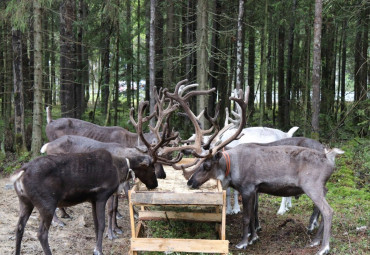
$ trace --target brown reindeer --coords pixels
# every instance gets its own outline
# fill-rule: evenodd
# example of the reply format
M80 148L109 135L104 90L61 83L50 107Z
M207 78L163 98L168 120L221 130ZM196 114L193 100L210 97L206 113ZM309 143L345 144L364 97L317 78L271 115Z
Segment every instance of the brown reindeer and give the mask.
M96 151L87 153L75 153L59 155L51 155L39 157L24 165L18 170L14 174L11 178L18 196L20 205L20 215L16 230L16 255L20 254L21 248L21 243L25 226L35 206L40 214L40 225L38 233L38 238L45 254L48 255L52 254L48 242L48 233L56 207L67 207L87 201L91 202L95 229L96 241L96 246L94 250L94 255L98 255L103 254L102 249L102 240L105 227L105 206L108 199L113 193L117 192L119 185L125 182L131 175L126 161L122 158L113 157L107 150L97 150ZM154 171L153 162L149 162L141 161L142 168L134 168L135 175L150 189L156 188L158 184Z

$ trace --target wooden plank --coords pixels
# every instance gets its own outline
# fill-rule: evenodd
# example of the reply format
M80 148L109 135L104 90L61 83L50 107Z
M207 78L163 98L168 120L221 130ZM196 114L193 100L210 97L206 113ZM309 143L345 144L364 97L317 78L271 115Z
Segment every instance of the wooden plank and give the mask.
M164 211L139 211L139 219L142 220L164 220L168 219L173 220L185 220L189 221L206 222L221 222L222 220L222 214L211 213L193 212L186 212Z
M227 239L226 238L226 233L225 235L226 229L226 191L223 191L223 203L222 210L221 231L221 235L220 239L223 240Z
M227 240L215 240L193 239L172 239L150 238L141 238L137 239L131 239L131 251L150 251L173 252L191 252L198 253L202 252L207 253L228 253L229 241Z
M167 205L223 205L223 198L221 192L210 192L188 193L179 193L157 192L132 192L130 201L134 204L144 204Z
M136 233L135 224L134 214L133 205L131 201L131 197L133 192L130 190L128 191L129 205L130 220L130 224L132 237L136 237Z

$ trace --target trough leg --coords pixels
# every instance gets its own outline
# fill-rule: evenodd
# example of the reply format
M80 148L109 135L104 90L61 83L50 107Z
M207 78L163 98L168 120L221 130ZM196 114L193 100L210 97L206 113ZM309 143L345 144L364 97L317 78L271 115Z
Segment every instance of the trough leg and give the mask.
M18 255L20 254L21 244L22 239L23 237L25 226L31 214L34 207L31 202L23 199L19 198L20 210L20 214L19 219L17 224L16 233L16 250L15 254Z

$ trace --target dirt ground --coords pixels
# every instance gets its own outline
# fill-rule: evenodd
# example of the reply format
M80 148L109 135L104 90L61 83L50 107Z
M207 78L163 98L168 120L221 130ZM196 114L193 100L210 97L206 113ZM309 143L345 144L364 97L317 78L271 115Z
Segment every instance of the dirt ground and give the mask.
M307 248L306 246L312 237L306 233L306 225L308 221L309 211L307 215L287 214L283 216L276 216L277 203L272 210L270 205L263 205L263 202L260 206L260 217L263 229L259 234L260 240L256 243L250 246L244 251L236 250L235 246L240 240L242 229L242 214L227 216L227 238L230 242L230 254L295 254L299 255L308 254L315 254L318 248ZM49 233L49 241L53 254L60 255L71 254L75 255L92 254L95 244L94 230L91 212L91 207L89 203L85 203L66 209L72 215L72 219L62 219L66 223L66 227L51 227ZM0 178L0 255L14 254L15 244L15 228L18 218L19 205L17 196L10 183L9 178ZM123 219L119 219L118 223L121 227L124 233L112 242L104 237L103 246L103 252L106 254L128 254L131 236L130 231L128 208L128 204L126 199L121 198L119 210L124 214ZM37 238L37 232L39 223L37 210L35 209L27 223L22 243L22 254L43 254L41 246Z

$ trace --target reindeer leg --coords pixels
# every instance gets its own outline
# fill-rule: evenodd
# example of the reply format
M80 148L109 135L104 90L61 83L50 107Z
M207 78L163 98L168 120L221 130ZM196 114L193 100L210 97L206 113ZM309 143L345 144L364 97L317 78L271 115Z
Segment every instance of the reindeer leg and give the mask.
M71 218L71 216L66 212L65 208L59 208L61 212L61 218Z
M256 193L252 195L251 200L251 205L252 209L250 210L251 212L249 231L251 232L250 236L250 240L248 244L251 245L256 242L259 238L256 231L255 222L255 208L257 192L254 192Z
M319 223L318 223L320 215L320 210L316 207L318 206L314 206L313 212L310 218L309 222L309 226L307 227L309 235L310 234L311 234L314 229L319 226ZM325 186L324 188L325 197L328 190Z
M113 227L112 227L115 215L114 214L114 201L116 194L113 194L108 200L107 206L108 208L108 229L107 233L109 241L110 240L112 240L118 237L113 233ZM96 225L95 227L97 227Z
M234 205L233 212L234 214L238 214L240 211L239 200L238 202L239 193L238 191L234 189Z
M112 220L113 227L114 232L118 233L116 234L121 234L124 232L118 227L117 222L117 217L116 215L118 211L118 194L116 194L114 195L113 206L113 213L112 218L113 222Z
M286 200L286 208L289 210L292 206L292 197L287 197Z
M284 213L288 211L287 205L286 207L287 202L287 198L285 197L283 197L282 200L280 207L277 213L279 215L281 215L286 214Z
M315 228L319 225L318 222L320 214L320 210L315 206L314 207L313 212L310 218L308 227L307 228L309 234L312 233Z
M57 226L64 227L65 225L65 223L59 219L56 213L56 210L53 215L53 217L52 222L53 226Z
M226 202L227 206L226 213L228 215L232 214L231 198L231 189L232 188L228 187L226 193L227 194L226 197Z
M32 203L27 199L23 198L19 198L20 210L20 214L16 230L16 250L15 254L18 255L20 254L21 245L22 237L23 239L24 229L26 224L32 212L34 207Z
M258 192L256 192L255 205L255 209L254 213L255 217L255 228L257 232L262 230L262 228L261 228L259 219L258 214L258 205L259 207L258 200L259 196Z
M97 227L95 231L96 233L97 238L96 241L96 246L94 249L94 255L103 255L102 248L103 235L105 227L105 210L106 200L102 201L99 201L95 202L95 208L96 224L95 226Z
M303 189L307 195L311 198L320 211L322 215L322 220L320 224L319 229L315 238L310 245L314 246L318 245L320 241L321 235L323 235L321 248L317 254L322 255L328 253L330 249L329 242L330 242L331 228L332 222L333 210L327 202L325 198L325 188L321 191L311 190L312 188ZM315 187L315 185L311 185L310 187Z
M42 205L42 206L37 207L40 213L40 216L41 220L39 225L38 238L40 242L43 249L45 255L52 255L48 241L48 234L49 230L53 217L56 208L56 204L54 207L53 205L47 206Z
M254 201L253 197L255 197L255 193L253 191L243 190L242 192L243 212L243 235L242 239L236 246L236 248L241 249L245 249L248 245L248 243L249 225L252 213L253 213L254 207L253 201ZM253 231L250 232L253 234Z

